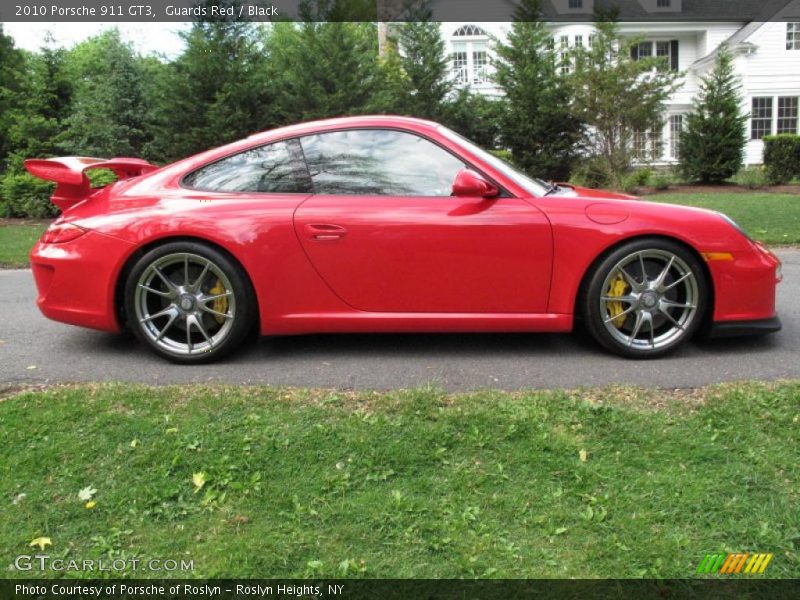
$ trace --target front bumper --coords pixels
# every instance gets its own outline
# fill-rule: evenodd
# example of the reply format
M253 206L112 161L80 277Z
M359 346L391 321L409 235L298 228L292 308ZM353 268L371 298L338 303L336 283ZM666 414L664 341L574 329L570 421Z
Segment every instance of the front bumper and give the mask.
M706 260L713 280L715 301L713 319L713 323L742 322L760 322L772 320L776 317L776 286L782 280L780 260L771 251L757 243L753 243L749 248L728 253L732 258L728 260Z
M713 339L746 336L755 336L764 335L777 332L781 330L782 326L780 319L776 316L768 319L737 321L717 322L713 323L708 336Z
M120 332L120 327L116 317L114 297L116 277L133 247L127 242L90 230L79 238L65 243L51 244L36 243L30 254L31 265L38 292L37 305L44 315L53 320L80 326L112 332Z

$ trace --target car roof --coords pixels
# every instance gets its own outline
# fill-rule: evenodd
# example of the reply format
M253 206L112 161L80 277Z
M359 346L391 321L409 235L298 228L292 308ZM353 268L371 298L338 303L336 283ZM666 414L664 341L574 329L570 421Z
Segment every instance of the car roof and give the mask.
M364 115L362 116L352 116L310 121L264 131L250 135L246 139L250 141L268 141L273 139L306 134L317 131L345 128L370 127L400 127L405 129L420 130L425 129L429 130L438 128L439 124L428 120L417 118L393 115Z

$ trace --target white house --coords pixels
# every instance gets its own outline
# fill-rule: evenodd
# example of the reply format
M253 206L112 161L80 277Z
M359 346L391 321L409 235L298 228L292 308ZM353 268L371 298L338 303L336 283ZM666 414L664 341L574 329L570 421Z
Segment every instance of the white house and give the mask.
M658 165L676 162L678 132L698 90L700 78L710 70L720 45L726 42L735 54L735 67L743 86L743 112L750 114L745 163L758 164L762 162L763 136L776 133L799 133L798 106L800 95L800 0L794 0L779 12L760 21L709 21L687 20L637 22L621 22L620 29L623 34L643 38L637 52L642 56L667 56L672 68L683 73L682 86L667 102L663 131L643 132L636 140L638 154L644 160ZM502 94L491 78L492 38L505 39L510 28L509 22L444 22L441 30L449 48L453 77L457 85L488 95ZM592 0L549 0L559 12L573 10L585 16L585 20L553 21L551 25L556 49L566 49L591 43L593 31L591 22ZM652 12L673 11L680 16L681 0L637 0Z

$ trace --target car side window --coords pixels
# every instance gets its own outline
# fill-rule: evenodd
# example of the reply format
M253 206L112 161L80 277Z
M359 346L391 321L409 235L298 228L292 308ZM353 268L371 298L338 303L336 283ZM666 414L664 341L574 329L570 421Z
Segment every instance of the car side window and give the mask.
M252 149L224 158L192 172L183 179L183 185L192 189L216 192L301 193L311 193L311 184L307 170L303 161L299 143L296 139L274 143Z
M449 152L424 138L407 132L382 129L359 129L321 133L302 137L300 140L311 177L315 194L413 196L449 196L456 173L467 165Z

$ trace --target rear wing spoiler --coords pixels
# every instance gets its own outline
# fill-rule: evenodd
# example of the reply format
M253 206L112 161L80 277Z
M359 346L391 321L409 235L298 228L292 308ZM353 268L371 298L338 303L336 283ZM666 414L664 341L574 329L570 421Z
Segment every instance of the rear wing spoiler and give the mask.
M84 157L57 157L48 159L27 159L24 164L27 171L36 177L57 183L56 188L51 200L62 212L86 198L91 192L91 186L90 181L86 174L87 170L100 168L112 170L120 180L138 176L159 169L143 159L122 157L107 159Z

